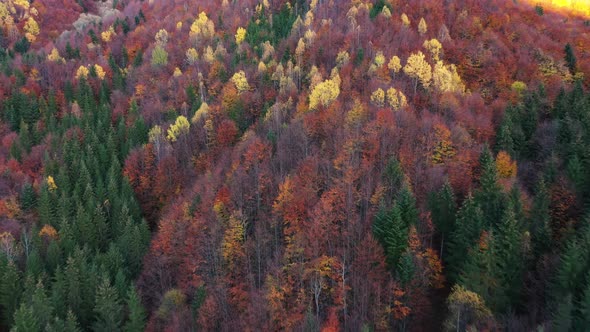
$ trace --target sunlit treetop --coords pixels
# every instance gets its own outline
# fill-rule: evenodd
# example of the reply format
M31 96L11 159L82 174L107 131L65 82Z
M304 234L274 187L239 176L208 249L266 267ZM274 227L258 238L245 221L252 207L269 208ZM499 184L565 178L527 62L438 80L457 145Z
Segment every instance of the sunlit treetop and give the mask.
M548 10L554 10L579 14L590 17L590 1L586 0L525 0L530 4L536 6L538 5Z

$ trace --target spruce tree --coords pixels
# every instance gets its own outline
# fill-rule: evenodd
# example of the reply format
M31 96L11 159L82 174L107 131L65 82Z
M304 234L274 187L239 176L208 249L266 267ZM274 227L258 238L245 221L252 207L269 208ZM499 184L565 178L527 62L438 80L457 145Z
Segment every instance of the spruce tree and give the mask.
M97 332L102 332L119 331L123 320L122 313L123 306L121 305L120 300L115 289L111 285L108 276L103 276L102 280L96 291L96 303L94 310L96 320L93 325L93 330Z
M128 317L127 322L124 327L125 332L139 332L144 331L147 316L145 310L142 305L139 296L136 291L134 286L132 285L129 289L127 297L127 301Z

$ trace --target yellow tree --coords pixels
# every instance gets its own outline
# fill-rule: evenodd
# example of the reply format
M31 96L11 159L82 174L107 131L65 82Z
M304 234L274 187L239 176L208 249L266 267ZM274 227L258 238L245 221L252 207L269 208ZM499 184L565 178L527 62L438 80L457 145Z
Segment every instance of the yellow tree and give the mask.
M167 131L167 139L172 142L176 142L180 135L186 134L188 133L190 128L190 124L186 117L182 116L179 116L176 120L174 124L170 126L170 127Z
M203 102L199 108L195 113L191 120L191 121L193 124L199 121L199 120L207 115L209 110L209 107L207 103Z
M245 71L240 71L236 73L235 73L231 79L239 93L241 93L250 89L246 76L244 72Z
M196 41L199 37L203 37L208 38L212 37L214 33L214 24L207 16L206 12L201 12L196 20L192 24L190 29L189 36Z
M434 149L431 158L433 164L442 164L448 159L454 156L456 153L451 140L451 133L449 129L443 124L434 124L434 133L436 141Z
M195 48L189 48L186 52L186 58L189 65L194 65L194 64L198 59L198 54Z
M458 73L455 65L445 65L442 61L438 61L435 66L433 72L433 82L436 89L441 92L454 92L463 93L465 90L465 86L462 81Z
M329 79L317 84L313 89L309 97L310 101L309 109L312 110L316 109L320 105L327 106L335 100L336 100L339 95L340 91L339 85L336 80Z
M77 78L75 79L87 78L89 72L88 68L82 65L78 69L75 76Z
M419 31L420 35L424 35L427 31L427 25L424 19L425 18L421 18L419 22L418 29L418 33Z
M106 74L104 70L100 65L96 64L95 63L94 67L97 77L101 80L103 80L105 78Z
M235 35L236 44L239 45L245 40L246 34L246 29L239 27Z
M391 108L396 111L401 109L407 106L407 99L405 95L400 91L392 87L388 89L386 93L387 101Z
M65 60L64 58L60 56L59 51L54 47L50 53L47 57L48 60L52 62L65 62Z
M432 58L435 62L439 61L440 54L442 49L442 44L436 39L435 38L428 40L424 41L423 46L425 48L430 52Z
M371 96L371 102L375 105L379 107L383 107L385 99L385 92L380 88L379 88L373 92Z
M508 153L504 151L500 151L496 158L496 166L498 173L501 178L508 178L515 177L517 173L517 165L516 161L513 161Z
M33 18L34 17L29 17L24 26L25 35L27 39L31 43L35 41L37 35L38 36L39 35L40 31L39 27L37 23Z
M432 78L432 70L430 65L425 59L424 55L420 50L416 53L411 54L407 61L407 63L403 69L406 75L415 80L414 81L414 95L417 89L418 81L426 88L430 85L430 82Z
M410 25L410 21L408 17L405 13L402 13L401 18L402 23L405 28L408 28Z
M388 68L392 73L393 71L393 77L395 80L395 75L400 71L402 67L401 65L401 61L399 57L394 55L390 60L388 63Z
M486 305L484 300L476 293L468 290L459 285L455 285L453 288L451 293L447 299L448 311L449 313L448 318L445 322L445 330L450 331L460 330L462 326L465 327L493 318L492 314L490 310Z

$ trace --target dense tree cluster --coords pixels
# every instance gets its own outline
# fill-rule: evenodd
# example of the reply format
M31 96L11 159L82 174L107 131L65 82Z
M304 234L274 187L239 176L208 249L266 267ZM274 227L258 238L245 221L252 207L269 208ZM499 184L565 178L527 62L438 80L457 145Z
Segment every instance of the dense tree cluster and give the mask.
M186 2L126 0L112 2L8 0L0 4L0 330L27 331L341 330L345 331L430 330L588 330L590 326L590 150L590 38L583 10L556 12L557 0L548 7L505 0L483 4L476 0L444 1L365 0L361 1L265 0Z

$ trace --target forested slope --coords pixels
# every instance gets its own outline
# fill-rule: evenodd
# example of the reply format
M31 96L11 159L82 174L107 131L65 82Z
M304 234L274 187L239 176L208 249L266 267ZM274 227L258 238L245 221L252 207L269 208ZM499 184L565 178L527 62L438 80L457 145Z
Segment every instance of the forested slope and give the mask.
M325 1L87 1L12 0L0 3L0 295L1 328L25 331L353 330L529 330L582 331L590 329L590 226L587 208L590 195L590 69L588 24L583 10L553 12L553 7L509 1Z

